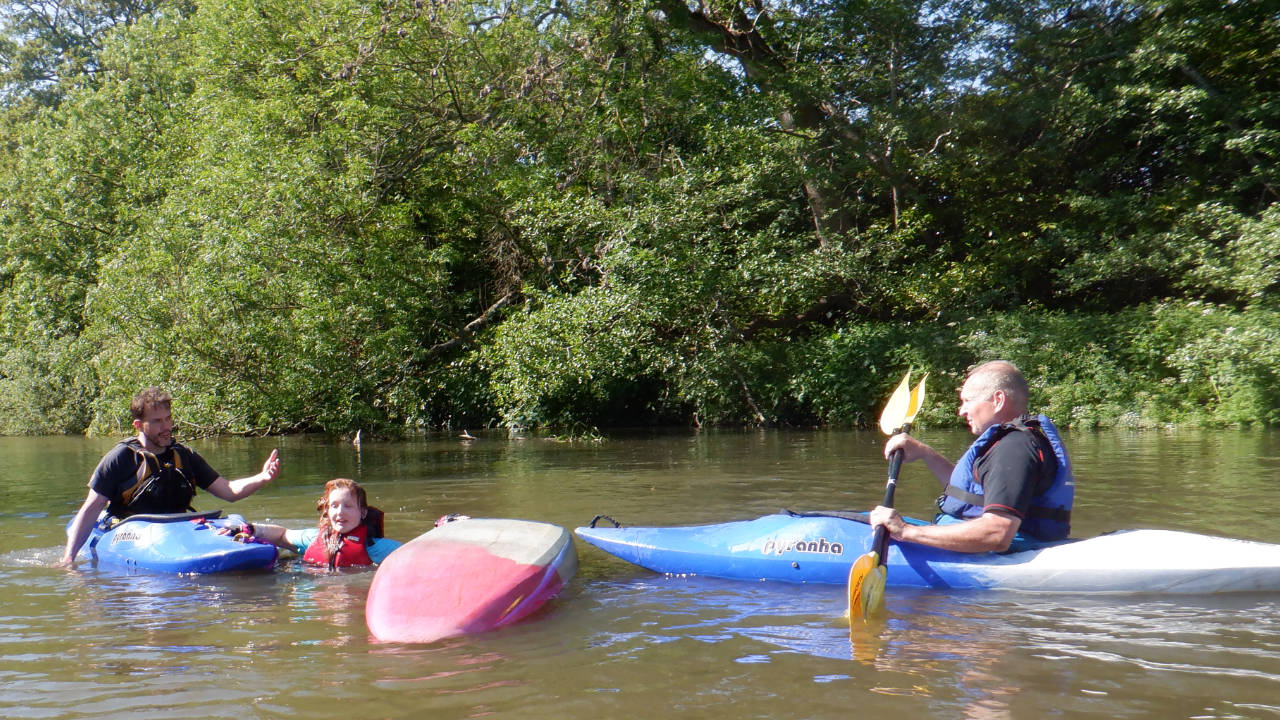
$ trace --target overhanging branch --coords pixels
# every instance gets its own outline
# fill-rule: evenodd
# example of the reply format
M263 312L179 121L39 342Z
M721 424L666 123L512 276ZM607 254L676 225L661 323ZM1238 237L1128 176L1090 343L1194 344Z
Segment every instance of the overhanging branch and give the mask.
M485 310L483 314L471 321L460 330L457 336L447 341L434 345L426 351L426 356L431 357L451 350L470 340L479 330L488 325L497 317L501 309L515 301L517 294L513 292L505 295Z

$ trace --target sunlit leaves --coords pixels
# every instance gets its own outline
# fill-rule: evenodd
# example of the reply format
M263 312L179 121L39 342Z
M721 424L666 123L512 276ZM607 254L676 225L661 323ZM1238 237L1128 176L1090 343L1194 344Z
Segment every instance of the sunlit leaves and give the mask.
M111 429L139 384L162 383L181 398L188 427L204 431L377 430L446 423L584 426L634 422L843 423L864 420L905 364L957 383L968 363L1001 354L1029 367L1044 404L1073 424L1271 421L1277 247L1277 24L1257 3L1109 1L667 2L477 4L432 0L289 3L234 0L129 17L86 56L46 57L70 69L43 110L16 95L1 127L0 406L15 418L5 431L46 430ZM946 404L926 409L924 420L951 421ZM88 17L127 6L75 4Z

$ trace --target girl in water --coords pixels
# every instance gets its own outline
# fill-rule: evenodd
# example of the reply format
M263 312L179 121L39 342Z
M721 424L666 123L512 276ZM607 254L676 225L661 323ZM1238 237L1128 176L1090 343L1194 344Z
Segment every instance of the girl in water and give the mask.
M377 565L402 543L383 536L383 512L368 505L366 492L356 481L346 478L336 478L326 483L323 494L316 505L320 516L318 527L302 530L292 530L278 525L245 523L241 530L247 536L301 554L306 563L330 568Z

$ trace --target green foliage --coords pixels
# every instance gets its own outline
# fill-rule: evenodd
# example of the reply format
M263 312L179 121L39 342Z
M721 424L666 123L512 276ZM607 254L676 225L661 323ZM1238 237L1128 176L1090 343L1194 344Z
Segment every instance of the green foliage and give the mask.
M1196 332L1169 356L1168 361L1177 371L1178 385L1189 390L1191 400L1198 400L1212 410L1210 422L1280 425L1280 314L1274 309L1255 308L1243 314L1220 306L1197 306L1193 304L1187 311L1197 312Z
M53 339L45 337L31 339L22 345L12 346L0 360L0 433L8 435L27 434L65 434L82 432L89 424L91 411L89 400L96 395L97 382L84 347L74 339L64 338Z
M387 198L387 147L378 140L395 119L391 110L362 96L363 85L336 78L336 68L358 48L290 34L333 17L305 18L315 7L263 18L226 5L195 16L196 29L236 28L239 43L255 34L276 49L287 37L313 49L275 63L256 52L243 62L234 55L262 45L251 43L233 48L229 62L208 66L189 101L193 123L171 129L169 144L184 150L167 169L183 178L138 226L131 244L106 260L92 306L107 388L100 411L118 405L142 377L154 377L182 396L196 399L183 407L191 423L213 430L263 432L315 428L377 428L416 420L421 400L413 370L424 345L436 338L429 324L448 294L448 253L425 242L414 226L412 204ZM350 44L374 30L349 17ZM147 293L134 292L138 275L149 278ZM193 62L213 61L213 55L196 55Z
M927 387L927 404L918 417L917 423L945 425L954 413L952 387L958 360L963 365L963 359L956 356L955 329L931 324L866 322L846 325L829 334L806 343L806 358L792 384L795 393L811 410L816 419L824 423L870 426L877 424L882 405L908 369L916 379L925 371L931 372Z
M646 369L639 350L653 343L646 330L645 305L623 295L596 289L572 296L548 297L539 309L504 324L497 333L492 348L484 352L484 365L492 365L495 400L503 410L503 420L507 425L572 427L598 417L606 424L623 424L630 418L646 419L660 408L644 407L649 398L642 394Z
M1243 311L1195 301L1153 303L1114 314L1066 314L1027 311L984 318L982 327L967 331L960 340L978 360L1006 358L1023 369L1032 385L1033 402L1066 425L1077 427L1123 426L1150 427L1182 423L1205 424L1275 424L1280 408L1275 361L1280 348L1276 309L1258 307Z
M96 75L103 69L98 56L106 38L113 32L150 15L163 5L171 13L186 12L184 2L163 3L158 0L28 0L6 3L0 9L0 93L11 106L29 98L39 104L56 104L67 91L84 84L92 84Z
M1071 426L1279 422L1275 293L1280 282L1280 104L1280 22L1259 3L1033 0L747 3L729 1L481 4L418 0L163 4L61 1L10 7L0 26L7 101L0 128L0 404L7 432L113 431L137 387L161 383L175 395L187 428L210 432L393 431L406 426L543 426L570 430L645 423L868 424L905 370L931 371L931 399L920 422L955 423L953 396L970 364L1004 356L1027 370L1040 405ZM72 24L38 25L55 8Z
M82 334L94 321L86 311L86 300L96 288L101 259L126 239L148 212L158 192L159 179L149 174L156 157L164 155L162 127L175 120L170 97L185 85L174 77L173 66L152 60L169 52L173 36L164 34L163 24L156 26L156 40L136 63L120 66L116 81L102 88L80 88L56 109L45 109L28 114L23 107L9 113L0 124L8 148L0 178L3 263L0 267L0 349L5 358L0 385L0 402L11 409L10 432L82 432L90 422L89 408L102 387L96 374L94 343Z

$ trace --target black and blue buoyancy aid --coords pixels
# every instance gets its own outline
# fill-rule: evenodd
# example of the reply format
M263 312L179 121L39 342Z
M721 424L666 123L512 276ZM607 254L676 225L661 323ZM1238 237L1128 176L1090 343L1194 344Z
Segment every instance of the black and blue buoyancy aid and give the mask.
M196 494L196 485L183 469L182 456L185 449L175 442L165 451L158 455L143 449L135 437L121 443L133 451L139 463L136 483L122 493L123 507L114 508L111 513L119 518L134 514L173 513L189 511Z
M1033 497L1027 515L1021 522L1019 532L1043 540L1055 540L1067 537L1070 530L1070 515L1074 498L1074 481L1068 456L1058 431L1051 421L1043 414L1022 421L994 425L986 429L971 445L954 467L948 486L937 503L942 513L957 518L971 518L981 516L985 505L983 488L976 475L976 463L1001 437L1010 432L1029 432L1048 441L1057 460L1053 481L1047 489Z

